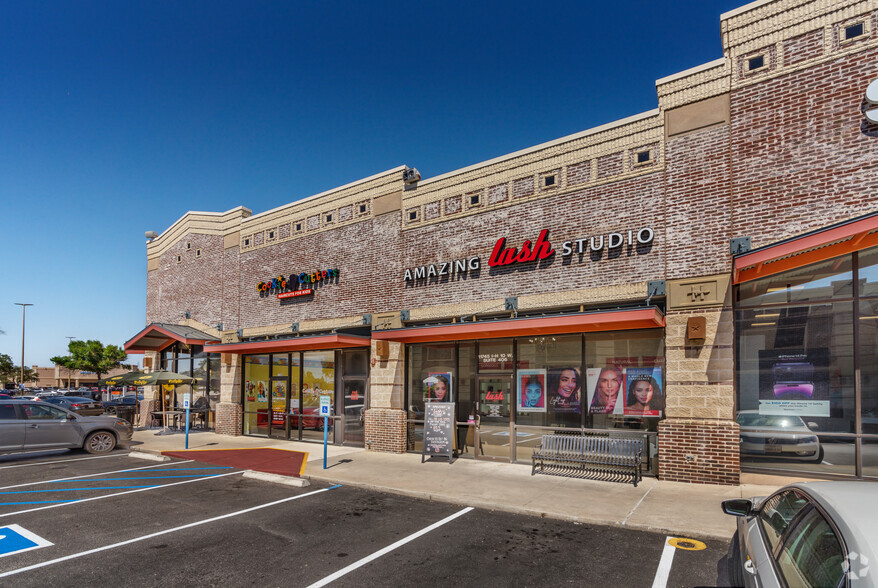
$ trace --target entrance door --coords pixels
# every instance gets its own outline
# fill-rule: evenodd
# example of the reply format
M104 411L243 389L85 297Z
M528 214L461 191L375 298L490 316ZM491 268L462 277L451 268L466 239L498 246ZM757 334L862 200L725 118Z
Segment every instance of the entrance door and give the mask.
M288 399L289 399L289 380L287 376L282 376L278 377L272 377L271 382L270 416L269 423L269 436L274 438L283 439L288 438L287 427Z
M344 389L344 444L363 447L365 443L364 426L366 393L365 395L366 379L358 379L344 378Z
M511 375L484 375L478 377L478 394L475 439L475 454L477 458L505 461L511 461L511 449L512 433L511 412L513 392L513 380Z

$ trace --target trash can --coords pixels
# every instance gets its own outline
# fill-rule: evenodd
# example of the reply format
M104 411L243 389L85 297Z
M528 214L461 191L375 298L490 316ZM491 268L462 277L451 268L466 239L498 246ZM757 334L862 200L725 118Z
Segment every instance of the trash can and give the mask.
M117 418L123 419L134 425L135 414L136 410L134 406L116 406L116 414Z

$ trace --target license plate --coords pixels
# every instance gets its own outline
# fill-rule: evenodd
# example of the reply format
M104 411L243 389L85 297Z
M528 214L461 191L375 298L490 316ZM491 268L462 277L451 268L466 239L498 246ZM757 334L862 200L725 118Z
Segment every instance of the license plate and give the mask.
M765 447L765 452L768 453L781 453L783 448L779 445L766 444Z

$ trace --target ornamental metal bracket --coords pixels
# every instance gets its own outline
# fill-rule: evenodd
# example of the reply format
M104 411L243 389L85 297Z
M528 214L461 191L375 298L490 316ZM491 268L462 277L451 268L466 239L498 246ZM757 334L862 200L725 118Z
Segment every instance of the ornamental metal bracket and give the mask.
M749 252L751 249L751 238L749 237L730 238L730 251L731 255L737 255Z

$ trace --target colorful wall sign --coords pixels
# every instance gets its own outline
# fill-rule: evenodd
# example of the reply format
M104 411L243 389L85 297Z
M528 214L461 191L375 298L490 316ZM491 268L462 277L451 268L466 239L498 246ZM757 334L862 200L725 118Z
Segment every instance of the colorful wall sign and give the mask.
M307 284L315 284L321 281L328 280L339 277L339 269L325 269L307 273L292 274L288 277L279 274L275 279L257 283L257 291L261 293L272 291L277 291L281 292L286 291L308 289Z

